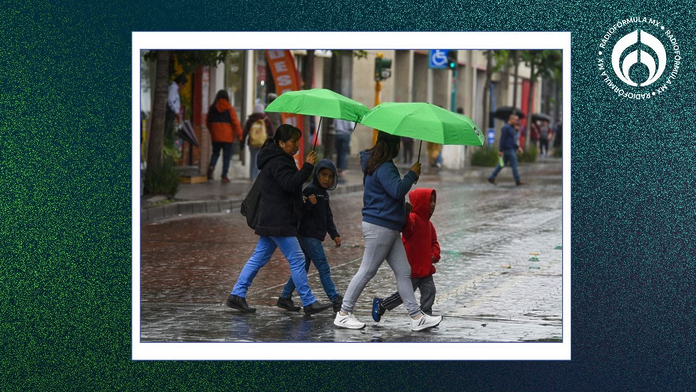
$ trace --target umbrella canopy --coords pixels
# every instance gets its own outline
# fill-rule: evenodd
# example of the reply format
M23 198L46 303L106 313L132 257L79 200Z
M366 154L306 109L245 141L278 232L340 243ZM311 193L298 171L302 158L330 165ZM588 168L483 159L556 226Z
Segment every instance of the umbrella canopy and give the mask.
M327 89L317 89L290 91L284 93L274 100L265 110L267 112L281 112L325 117L341 119L357 122L369 109L363 104Z
M552 122L551 116L548 115L543 113L535 113L531 115L531 118L533 122L540 121L546 121L550 123Z
M495 118L505 121L508 121L511 114L515 114L521 119L525 119L525 114L521 110L507 106L503 106L496 109L493 114Z
M432 104L420 102L404 103L385 102L372 109L364 115L360 121L363 125L383 131L394 135L412 138L435 143L450 145L462 145L483 146L484 135L473 121L466 116L449 111Z
M185 120L180 126L177 133L181 138L195 146L199 146L199 144L193 128L189 120Z

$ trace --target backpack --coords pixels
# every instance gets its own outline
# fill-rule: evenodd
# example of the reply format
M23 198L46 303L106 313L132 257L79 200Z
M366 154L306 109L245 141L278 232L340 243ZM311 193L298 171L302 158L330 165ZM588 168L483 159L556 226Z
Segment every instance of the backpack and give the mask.
M248 138L248 146L253 147L260 148L264 143L267 138L266 125L264 119L260 119L253 122L250 128Z
M259 208L261 192L261 184L260 175L259 175L252 186L249 192L244 199L242 203L240 208L240 212L242 216L246 217L247 225L254 230L258 220Z

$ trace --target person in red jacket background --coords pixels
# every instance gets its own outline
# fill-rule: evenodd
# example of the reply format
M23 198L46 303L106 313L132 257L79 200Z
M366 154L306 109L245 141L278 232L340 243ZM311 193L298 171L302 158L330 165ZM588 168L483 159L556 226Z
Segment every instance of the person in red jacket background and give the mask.
M436 291L433 275L436 271L434 264L440 261L440 249L435 228L430 220L436 205L436 193L434 189L420 188L410 191L409 196L410 204L407 203L408 216L402 232L402 239L411 269L411 278L414 290L420 290L420 308L426 314L432 316L432 306L434 302ZM391 310L402 304L402 300L398 292L385 299L373 298L372 318L377 322L381 321L381 317L387 310Z
M239 119L233 106L230 105L228 92L224 90L219 90L214 101L211 105L207 115L206 124L212 139L213 152L209 166L208 175L208 179L212 179L213 174L221 149L223 152L223 164L221 181L224 183L229 183L228 173L234 142L242 140L242 130Z

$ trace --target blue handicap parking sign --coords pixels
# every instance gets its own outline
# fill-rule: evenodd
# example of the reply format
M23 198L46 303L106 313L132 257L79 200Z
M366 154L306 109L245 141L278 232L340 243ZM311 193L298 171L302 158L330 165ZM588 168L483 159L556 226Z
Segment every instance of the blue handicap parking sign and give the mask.
M430 50L429 57L429 68L434 68L438 69L440 68L444 69L447 68L448 62L448 57L447 57L449 50Z
M494 144L495 136L495 131L493 128L489 128L487 134L487 141L489 145L493 145Z

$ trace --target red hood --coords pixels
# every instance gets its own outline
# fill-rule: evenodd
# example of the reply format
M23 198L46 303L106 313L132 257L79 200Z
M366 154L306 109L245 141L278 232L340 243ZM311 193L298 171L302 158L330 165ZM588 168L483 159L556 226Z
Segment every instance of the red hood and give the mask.
M434 189L426 188L418 188L411 191L410 190L409 197L410 202L413 206L413 213L426 220L429 220L430 216L430 204L431 194L435 194L436 200L437 200L436 193Z
M221 113L226 111L230 109L231 107L229 101L223 98L222 98L217 101L217 102L215 106L216 110Z

